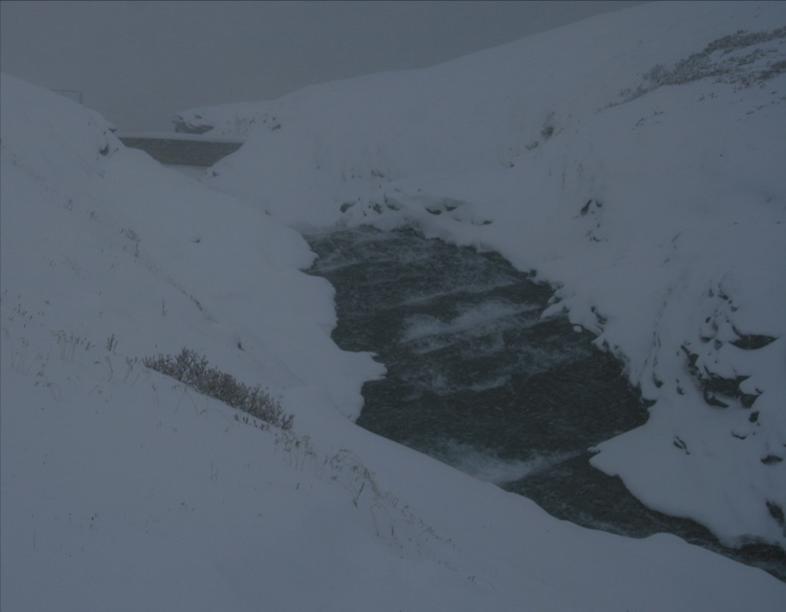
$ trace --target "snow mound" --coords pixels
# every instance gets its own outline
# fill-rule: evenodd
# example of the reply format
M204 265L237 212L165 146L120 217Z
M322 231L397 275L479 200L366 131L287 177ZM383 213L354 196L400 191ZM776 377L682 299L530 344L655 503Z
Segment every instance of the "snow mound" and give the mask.
M572 321L598 333L598 344L624 359L629 378L653 404L649 423L600 446L594 465L619 476L644 503L663 512L698 519L730 546L753 540L786 545L786 315L786 172L786 4L752 3L655 3L598 17L428 69L377 75L311 87L274 101L186 111L179 116L188 122L197 116L220 136L241 125L247 144L213 168L210 185L246 197L281 221L302 229L339 223L374 223L384 228L415 221L432 235L501 252L521 269L534 271L560 288L554 310L566 309ZM250 128L263 117L276 117L278 128Z

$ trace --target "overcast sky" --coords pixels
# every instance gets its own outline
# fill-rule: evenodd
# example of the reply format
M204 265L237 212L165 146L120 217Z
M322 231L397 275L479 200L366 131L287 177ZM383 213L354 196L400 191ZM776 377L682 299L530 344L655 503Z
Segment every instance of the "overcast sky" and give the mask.
M309 3L213 2L0 2L0 69L49 88L81 90L86 106L96 109L123 130L167 130L173 112L197 106L277 97L305 85L379 71L430 65L602 12L635 4L631 2L330 2Z

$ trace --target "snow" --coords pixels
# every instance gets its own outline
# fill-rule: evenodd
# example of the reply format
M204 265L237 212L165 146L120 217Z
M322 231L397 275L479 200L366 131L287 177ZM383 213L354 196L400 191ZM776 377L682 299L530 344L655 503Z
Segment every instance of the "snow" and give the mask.
M598 334L597 343L623 358L629 378L653 404L648 424L601 445L593 465L617 476L649 507L700 521L731 547L751 540L786 545L786 529L769 508L786 508L786 462L763 463L769 455L786 459L786 275L782 264L786 259L786 6L779 3L655 3L597 17L428 69L376 75L310 87L277 100L181 112L182 120L196 115L218 135L243 135L246 146L214 167L209 185L246 199L275 218L301 230L335 224L372 223L384 228L415 222L430 235L500 252L517 266L558 287L558 300L546 314L566 310L572 322ZM753 408L701 388L719 378L743 380L738 392L757 396ZM754 351L733 344L750 334L776 339L768 346ZM275 116L281 128L251 128L254 117Z
M394 196L402 208L379 216L382 225L413 219L457 241L498 247L521 268L536 267L545 278L563 282L561 300L576 322L591 328L590 304L608 317L601 336L629 359L632 378L650 366L626 309L644 302L615 289L609 278L634 268L646 275L659 269L650 249L675 224L686 225L684 243L663 243L675 263L650 279L649 295L658 297L676 281L683 292L649 321L649 309L633 314L662 334L664 380L676 363L665 358L673 341L693 332L706 308L747 331L780 335L781 277L771 264L780 253L776 206L782 206L782 180L757 166L779 153L777 134L758 123L779 118L781 107L769 107L743 121L735 135L756 133L760 155L733 153L735 173L716 160L718 204L681 199L650 215L643 245L620 241L641 208L679 190L652 170L652 181L639 183L637 157L598 151L604 191L591 193L611 210L601 227L609 241L561 249L583 233L573 199L562 197L522 210L521 204L556 192L546 172L560 157L541 148L526 176L500 167L490 145L479 134L508 138L496 111L510 102L486 64L520 72L539 65L527 49L569 37L585 44L620 25L675 26L677 58L684 11L713 12L708 8L666 6L591 21L424 72L382 76L307 90L279 103L293 124L250 133L247 146L220 166L218 180L208 185L161 166L141 152L123 147L101 117L63 98L4 74L1 84L0 346L0 503L2 610L216 610L401 610L665 610L778 610L786 593L783 582L665 534L634 541L552 519L535 504L363 430L352 423L361 408L360 385L384 372L369 354L341 352L329 338L335 323L332 287L301 272L314 258L301 236L290 227L363 218L367 205ZM718 498L738 491L740 477L777 495L781 466L757 470L722 456L711 470L707 458L726 426L739 426L731 409L718 416L691 394L679 400L663 385L649 425L606 444L598 458L650 495L649 468L705 475L707 491ZM143 366L141 358L189 347L246 384L266 387L296 419L291 433L270 428ZM751 383L761 390L761 434L738 445L753 458L765 439L777 442L782 338L760 351L709 353L700 357L752 369ZM724 238L739 197L757 214L737 218L748 256L742 261L721 244L692 267L685 258L705 253L692 242L709 230ZM758 26L784 14L779 6L714 8L725 20L693 27L710 37L730 22ZM608 119L587 112L570 142L559 145L571 170L570 191L584 198L586 185L575 175L574 158ZM446 143L425 132L437 113L425 102L435 90L456 102L433 127L453 134ZM693 299L719 269L737 311L726 301ZM671 458L657 446L675 427L690 446L710 449ZM742 515L732 529L777 540L756 517ZM712 101L721 117L737 108L732 95ZM460 74L488 85L468 99ZM650 196L640 205L625 189L641 184ZM348 194L362 200L343 215L338 208ZM686 128L676 107L674 123L663 140ZM521 115L522 129L542 113L536 108ZM746 506L754 491L721 506ZM421 154L402 155L417 143L430 144ZM453 157L425 163L441 147ZM365 122L389 115L376 133ZM454 131L470 109L476 121ZM449 202L440 216L424 210ZM651 101L646 95L614 112ZM653 453L645 462L636 439ZM698 178L689 196L704 194ZM344 103L357 104L352 122ZM676 422L674 410L693 415ZM365 106L380 91L379 106ZM627 145L627 131L612 136ZM624 185L612 181L631 171Z
M199 181L206 177L206 168L202 167L177 164L167 164L167 167L193 179Z
M146 132L123 132L117 134L119 138L136 139L180 140L181 141L205 142L236 143L240 141L236 138L222 137L211 134L193 134L173 132L156 132L148 131Z
M482 480L501 485L519 480L531 475L536 474L556 465L577 457L579 453L573 452L553 453L536 455L531 459L525 461L507 460L494 453L483 453L469 445L456 442L451 440L446 442L440 453L440 458L464 472Z

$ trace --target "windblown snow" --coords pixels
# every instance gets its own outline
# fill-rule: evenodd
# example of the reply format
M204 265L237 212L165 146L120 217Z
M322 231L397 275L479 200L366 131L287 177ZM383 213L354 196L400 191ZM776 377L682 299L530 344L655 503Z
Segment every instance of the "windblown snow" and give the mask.
M702 521L726 541L786 542L780 509L786 508L786 456L785 319L786 76L786 8L779 4L658 5L607 15L426 70L374 76L310 88L274 102L183 112L181 120L206 123L223 137L248 136L244 148L212 169L212 179L198 182L121 145L101 116L6 74L2 76L0 216L2 373L0 606L4 610L312 610L699 610L780 609L786 592L783 582L665 534L635 541L554 520L534 504L356 427L363 382L384 373L370 355L340 351L329 337L335 322L332 288L301 272L314 258L296 229L341 223L420 224L434 236L499 250L516 265L561 286L553 309L566 309L574 322L598 332L598 342L626 360L628 375L654 403L646 426L602 444L595 465L622 477L631 491L653 507ZM174 354L187 347L247 385L266 387L295 422L291 431L279 430L142 365L145 357Z

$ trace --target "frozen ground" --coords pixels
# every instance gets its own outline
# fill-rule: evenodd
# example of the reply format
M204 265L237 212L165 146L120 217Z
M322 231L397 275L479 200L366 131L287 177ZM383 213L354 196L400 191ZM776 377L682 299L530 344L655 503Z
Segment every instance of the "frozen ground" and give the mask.
M634 541L552 519L534 504L358 428L362 383L383 373L368 354L341 352L329 338L336 321L331 287L303 273L314 256L291 226L375 219L391 226L412 219L454 240L498 247L518 266L563 283L561 302L575 321L602 333L601 340L628 358L631 381L663 380L643 390L658 400L649 425L607 445L597 461L605 470L617 470L640 497L696 515L729 540L742 535L783 541L761 500L783 505L782 463L759 464L763 448L782 443L782 328L781 225L784 179L780 176L783 75L746 88L707 80L658 89L604 112L595 112L659 61L668 65L735 29L770 30L785 21L781 5L657 6L599 18L427 71L376 77L311 89L273 104L288 110L279 127L251 132L247 147L221 165L214 186L241 196L224 195L120 145L101 118L73 103L4 75L1 82L0 301L1 324L0 606L4 610L259 610L479 610L699 610L780 609L786 586L766 574L664 535ZM139 364L146 355L177 352L186 345L243 382L267 387L296 420L290 433L270 428ZM751 372L758 424L749 422L752 409L706 407L696 389L678 397L674 384L686 371L671 349L691 338L722 366ZM707 307L747 335L735 353L726 335L704 345L697 335ZM547 142L531 149L506 147L533 142L552 109L556 122ZM656 102L665 108L644 130L632 126ZM708 495L674 495L700 476ZM546 60L572 78L557 81L539 67ZM633 270L648 280L618 289L611 279L634 280ZM622 152L632 138L644 138L649 146ZM692 453L672 451L676 433ZM603 146L577 165L592 141ZM604 204L580 214L587 197ZM649 486L650 470L670 486ZM570 88L587 86L582 106ZM658 43L666 33L675 40L666 52ZM728 138L724 159L711 155ZM711 280L714 296L697 297ZM675 223L683 236L671 243ZM653 450L645 462L638 448Z

